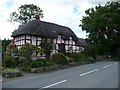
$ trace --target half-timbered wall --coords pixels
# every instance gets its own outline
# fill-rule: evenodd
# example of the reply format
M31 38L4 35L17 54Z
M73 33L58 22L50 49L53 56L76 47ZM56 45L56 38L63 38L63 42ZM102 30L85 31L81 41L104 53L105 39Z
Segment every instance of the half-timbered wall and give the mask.
M76 42L72 40L72 38L71 36L69 40L66 40L60 39L60 35L58 40L58 38L50 39L52 38L47 38L48 43L49 42L52 41L53 42L52 47L52 54L55 53L57 53L59 50L59 44L63 43L64 45L65 43L65 52L71 52L69 53L76 52L82 52L80 51L84 50L84 48L76 45ZM20 35L22 36L18 36L14 38L15 43L18 47L19 48L23 45L27 43L31 43L30 44L38 46L40 49L40 45L43 39L46 39L41 37L36 36L26 35ZM40 56L39 54L38 56Z

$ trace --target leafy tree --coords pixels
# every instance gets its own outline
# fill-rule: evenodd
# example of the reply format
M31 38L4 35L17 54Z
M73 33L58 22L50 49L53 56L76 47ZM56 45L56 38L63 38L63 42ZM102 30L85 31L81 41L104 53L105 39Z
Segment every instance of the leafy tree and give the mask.
M24 4L26 5L21 5L18 9L18 11L15 11L10 14L10 21L14 22L18 22L22 25L28 22L29 21L34 19L35 15L39 15L42 19L43 17L43 11L41 10L42 9L37 6L32 4Z
M47 39L46 39L42 41L41 46L42 50L44 53L46 57L46 59L48 59L49 61L50 58L52 46L52 43L47 41ZM52 40L51 39L51 41L52 41Z
M19 52L20 56L26 57L28 59L26 60L31 60L31 58L33 54L34 53L38 54L36 53L42 53L40 48L39 48L36 46L32 45L28 43L24 45L19 49Z
M85 11L86 14L81 21L83 23L79 26L83 27L81 28L88 33L89 33L89 34L88 38L92 45L93 44L94 44L98 53L101 54L117 55L116 54L117 51L120 47L120 1L116 1L118 2L108 2L104 5L106 6L101 6L101 5L94 7L96 8L91 8Z
M2 65L5 67L10 68L14 68L18 65L17 64L13 56L6 56L3 58Z
M10 53L18 53L18 49L15 43L14 44L14 40L11 40L9 44L7 45L6 50L5 52Z
M2 40L2 51L3 53L6 52L6 49L9 44L10 44L11 40L7 40L6 39Z

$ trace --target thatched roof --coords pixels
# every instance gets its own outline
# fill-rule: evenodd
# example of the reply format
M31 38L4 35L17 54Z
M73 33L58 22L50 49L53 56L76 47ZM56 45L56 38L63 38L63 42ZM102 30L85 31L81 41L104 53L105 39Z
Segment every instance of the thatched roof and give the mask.
M87 43L86 39L80 38L78 38L77 44L84 47L87 46Z
M62 39L71 39L68 37L72 37L74 41L75 40L78 40L76 36L72 30L70 28L63 26L52 23L46 22L36 19L37 20L30 21L24 25L22 26L17 30L12 33L12 37L15 37L21 35L26 35L24 34L29 35L34 35L44 37L51 37L55 38L59 36L57 35L62 35Z

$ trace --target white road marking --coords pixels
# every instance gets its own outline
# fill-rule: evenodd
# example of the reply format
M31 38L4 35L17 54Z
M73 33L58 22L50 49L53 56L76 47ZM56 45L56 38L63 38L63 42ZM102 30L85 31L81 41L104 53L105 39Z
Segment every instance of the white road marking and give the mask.
M66 82L68 80L64 80L59 82L46 86L42 88L46 88L57 85L58 84Z
M100 69L95 69L93 70L92 70L88 72L81 74L79 75L81 76L94 72Z
M102 68L106 68L112 65L110 64L105 66Z

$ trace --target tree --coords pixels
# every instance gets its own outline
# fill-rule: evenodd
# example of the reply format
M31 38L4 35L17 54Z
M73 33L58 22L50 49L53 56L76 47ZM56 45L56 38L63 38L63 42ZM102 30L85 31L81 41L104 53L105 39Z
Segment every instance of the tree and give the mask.
M20 56L26 57L27 60L31 60L31 58L34 52L36 55L38 53L42 53L40 48L39 48L36 46L32 45L28 43L24 45L19 49L19 52Z
M12 54L13 53L18 53L18 49L15 43L14 44L14 40L9 41L11 42L6 46L6 51L4 52Z
M86 14L81 21L83 23L80 25L82 28L82 30L86 31L88 34L89 32L89 34L88 38L92 45L93 43L97 48L99 54L103 54L116 55L117 50L120 48L120 1L117 2L108 2L104 5L106 6L101 6L101 5L94 7L96 8L91 8L85 11Z
M17 65L17 63L14 57L12 56L5 56L3 59L2 63L3 67L11 68L15 68Z
M37 6L32 4L24 4L26 5L21 5L18 9L18 11L15 11L10 14L10 21L13 22L18 22L22 25L28 22L29 21L34 19L35 15L39 15L42 19L43 17L43 11L41 10L42 9Z
M42 41L41 46L42 50L44 53L46 57L46 59L48 59L49 61L50 58L52 46L52 43L51 42L47 42L47 39L46 39ZM51 39L51 41L52 41L52 40Z
M10 44L11 40L7 40L5 39L3 40L2 41L2 53L6 52L6 49L9 44Z

